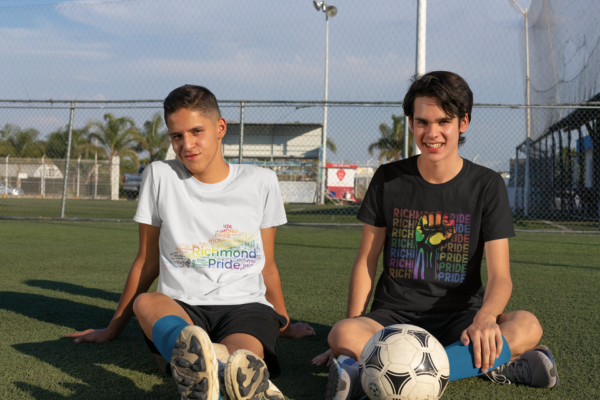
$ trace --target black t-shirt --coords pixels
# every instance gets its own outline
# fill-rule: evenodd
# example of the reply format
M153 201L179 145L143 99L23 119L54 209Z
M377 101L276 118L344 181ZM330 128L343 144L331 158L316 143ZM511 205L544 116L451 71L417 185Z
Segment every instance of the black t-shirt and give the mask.
M498 173L464 159L461 171L451 180L442 184L432 184L423 179L419 172L416 157L383 165L375 172L358 215L360 221L373 226L387 228L384 249L384 270L377 284L372 309L388 309L437 313L448 312L481 307L485 290L482 285L480 271L485 242L514 236L512 217L504 181Z

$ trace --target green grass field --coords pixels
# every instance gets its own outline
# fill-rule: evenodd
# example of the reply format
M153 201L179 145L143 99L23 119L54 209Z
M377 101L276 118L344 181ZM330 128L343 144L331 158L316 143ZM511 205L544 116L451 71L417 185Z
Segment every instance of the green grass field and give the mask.
M174 383L159 371L143 342L139 326L134 319L119 339L106 344L75 344L62 336L75 330L105 327L112 315L137 248L137 225L133 223L98 222L16 221L0 221L0 360L0 399L179 399ZM600 379L596 371L600 368L600 265L600 237L593 235L577 235L521 233L511 241L512 269L514 288L508 310L525 309L537 314L545 330L542 342L551 348L557 361L561 384L556 389L535 389L519 385L501 386L480 377L449 383L444 399L600 399ZM279 340L278 351L284 372L274 381L289 399L323 399L328 369L310 365L312 357L327 349L326 337L331 326L344 315L350 269L360 240L360 227L323 227L285 226L278 229L276 254L289 313L292 319L306 321L316 327L317 337L299 340Z

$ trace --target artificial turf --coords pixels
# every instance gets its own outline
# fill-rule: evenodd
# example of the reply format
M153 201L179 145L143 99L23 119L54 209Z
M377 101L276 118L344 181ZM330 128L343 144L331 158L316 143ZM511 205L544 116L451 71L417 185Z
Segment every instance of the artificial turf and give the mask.
M360 206L353 204L335 205L328 202L326 205L302 204L285 204L287 218L290 223L333 224L358 224L357 217ZM118 201L82 199L67 199L65 203L65 218L74 219L133 220L137 207L137 201L129 201L122 199ZM60 219L62 203L61 199L18 198L13 196L5 199L0 196L0 218L8 218L17 217L23 218ZM591 231L599 232L599 221L568 218L568 214L563 218L556 216L547 221L543 218L526 218L517 213L512 217L516 229L525 231L529 230L544 231Z
M174 383L159 371L141 339L141 331L136 321L132 321L119 339L106 344L76 344L61 336L75 330L105 327L112 316L129 269L137 250L137 225L133 223L33 221L5 221L0 225L0 399L179 399ZM519 233L511 242L511 264L514 287L508 310L525 309L537 315L544 329L543 343L551 348L558 364L560 386L553 389L536 389L520 385L502 386L477 377L450 383L443 397L447 399L587 399L600 398L600 379L596 372L600 366L599 277L600 237L593 235ZM276 258L280 270L288 311L292 319L309 322L316 330L318 336L299 340L279 339L278 352L284 373L274 381L289 399L320 399L324 398L327 368L311 366L310 359L327 349L326 339L328 331L335 322L344 317L349 275L360 239L360 227L339 227L284 226L277 229Z

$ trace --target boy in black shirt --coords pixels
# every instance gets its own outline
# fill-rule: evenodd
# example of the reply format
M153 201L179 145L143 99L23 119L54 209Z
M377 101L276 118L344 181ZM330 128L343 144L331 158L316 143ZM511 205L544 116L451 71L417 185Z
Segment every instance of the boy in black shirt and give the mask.
M468 84L459 76L451 72L437 71L415 78L404 100L404 108L421 155L381 166L373 178L357 218L365 223L360 249L352 271L348 302L347 318L334 325L328 339L331 350L315 358L312 363L319 365L327 361L331 364L326 399L343 400L362 396L357 361L365 344L378 331L392 324L412 324L426 329L446 347L450 362L450 381L485 373L493 381L501 383L519 382L538 387L558 386L556 367L548 347L537 345L542 335L542 329L536 317L528 311L504 312L512 291L509 263L508 237L515 236L505 184L498 173L463 159L457 153L470 122L473 96ZM379 256L384 251L384 271L378 282L371 311L365 314L372 290ZM480 271L484 248L486 253L488 276L487 290L482 287Z

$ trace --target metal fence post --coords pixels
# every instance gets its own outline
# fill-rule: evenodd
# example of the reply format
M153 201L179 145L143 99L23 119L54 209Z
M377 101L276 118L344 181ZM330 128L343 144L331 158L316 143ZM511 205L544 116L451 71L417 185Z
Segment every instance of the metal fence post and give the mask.
M239 155L238 164L242 165L243 161L243 153L244 131L244 114L245 102L241 100L240 105L240 132L239 151Z
M405 115L403 120L404 122L403 131L404 129L403 136L404 134L403 159L405 159L409 158L409 136L410 138L409 131L409 121L407 116Z
M119 201L119 186L120 164L120 156L115 156L109 161L111 162L110 169L110 200L115 201Z
M97 151L95 154L95 177L94 196L94 200L98 199L97 198L98 177L98 172L97 155Z
M7 198L8 188L8 162L10 155L7 155L6 157L5 170L5 189L4 198Z
M78 159L77 173L77 177L76 194L76 199L79 199L80 185L80 170L81 154Z
M45 197L45 155L43 155L42 158L41 176L40 195L40 199L46 198Z
M515 197L513 211L515 213L518 208L518 198L519 200L518 191L518 178L519 156L519 147L517 147L516 150L515 160L514 171L513 185L515 190Z
M72 133L74 113L75 104L74 100L71 104L69 125L67 147L65 166L64 179L63 186L61 208L61 213L60 218L64 218L66 201L67 194L68 172L69 167L70 157L72 138Z

